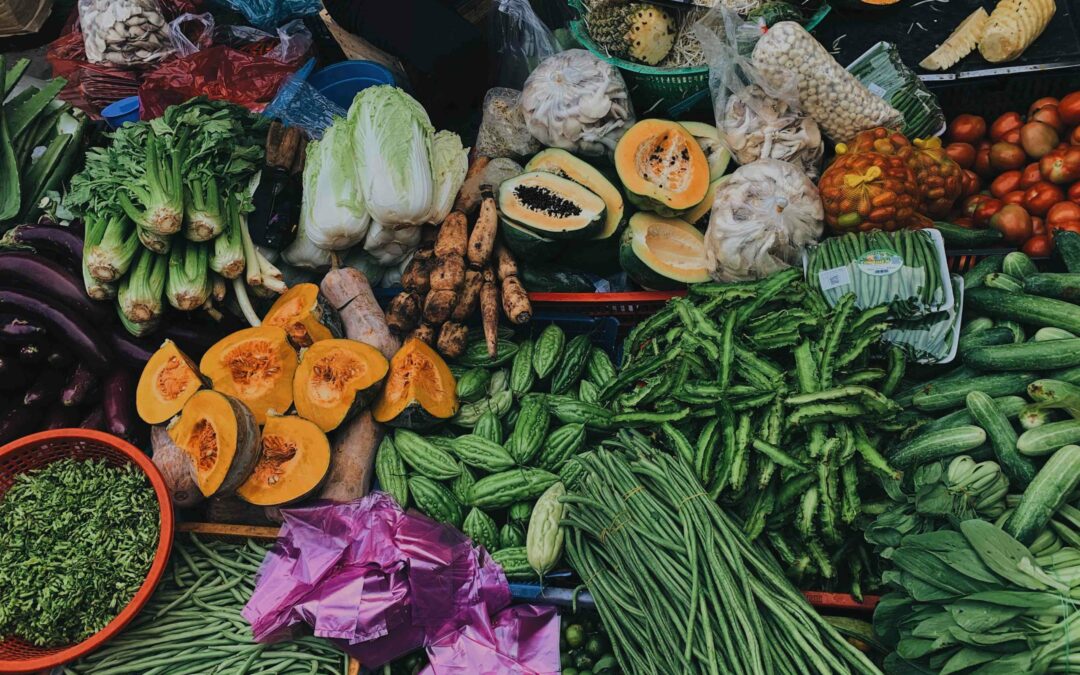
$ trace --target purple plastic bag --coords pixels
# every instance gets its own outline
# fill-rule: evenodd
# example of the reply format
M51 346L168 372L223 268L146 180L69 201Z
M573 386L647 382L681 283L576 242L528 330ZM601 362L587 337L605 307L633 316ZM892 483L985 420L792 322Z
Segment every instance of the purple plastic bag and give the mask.
M308 507L283 510L284 524L275 545L267 555L258 573L255 591L243 611L258 642L274 642L295 636L305 624L318 636L329 638L372 669L421 647L431 647L433 672L536 673L558 672L558 617L553 611L525 606L509 608L510 591L501 567L459 531L414 512L405 513L388 494L374 493L345 505L322 502Z

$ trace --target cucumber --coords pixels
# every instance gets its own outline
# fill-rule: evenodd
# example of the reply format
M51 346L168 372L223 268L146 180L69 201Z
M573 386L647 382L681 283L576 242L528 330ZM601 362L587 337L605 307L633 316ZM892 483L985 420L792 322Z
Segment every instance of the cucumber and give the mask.
M1024 492L1015 510L1005 523L1002 529L1026 546L1031 544L1042 531L1053 516L1080 483L1080 445L1066 445L1054 453L1040 470Z
M975 317L966 322L962 325L960 333L961 337L978 332L993 328L995 324L993 320L986 317Z
M1007 254L1003 260L1002 269L1003 272L1023 282L1029 277L1038 274L1038 270L1033 261L1026 254L1021 251L1014 251Z
M1004 237L1001 232L991 229L978 229L966 228L955 224L942 221L936 221L933 227L940 232L946 248L971 249L995 246L1001 243Z
M1056 256L1068 272L1073 273L1080 273L1080 234L1074 232L1064 231L1054 235L1054 252Z
M930 383L914 394L913 403L916 408L929 411L946 410L964 405L966 395L972 391L981 391L992 397L1008 396L1023 393L1029 384L1037 380L1038 376L1031 373L997 373Z
M1025 279L1023 283L1023 288L1026 293L1044 297L1049 297L1076 303L1080 302L1080 273L1073 273L1045 273L1035 274Z
M1036 474L1035 467L1031 459L1020 454L1017 450L1017 435L1008 418L999 411L990 397L979 391L971 391L966 398L966 406L979 426L985 430L997 461L1013 487L1023 488L1029 484Z
M1045 327L1039 329L1032 338L1037 342L1057 340L1074 338L1078 336L1062 329L1051 327Z
M1014 342L1014 333L1007 327L995 327L989 329L967 334L960 338L958 346L958 350L961 356L977 347L1011 344Z
M966 407L929 422L918 431L919 435L940 430L975 424L975 420ZM1011 419L1021 414L1028 402L1025 398L1018 396L1006 396L993 399L995 406L1006 418Z
M1075 333L1080 333L1080 307L1064 301L1018 293L1012 293L993 288L980 287L965 291L965 309L981 315L1008 320L1039 327L1046 326L1057 327Z
M1001 320L996 323L996 327L1002 328L1006 328L1013 332L1013 343L1020 343L1025 342L1027 338L1025 330L1018 322L1010 320Z
M1057 368L1068 368L1080 365L1080 337L1060 340L975 347L962 355L965 364L981 370L993 371L1010 370L1043 370Z
M1021 434L1017 441L1017 450L1026 456L1041 456L1052 453L1066 445L1080 443L1080 420L1073 419L1064 421L1052 422L1030 429Z
M1031 408L1048 410L1059 409L1067 411L1073 418L1080 418L1080 387L1067 381L1048 379L1040 379L1030 384L1027 388L1028 397L1037 402Z
M984 285L987 287L998 289L1014 293L1019 293L1023 292L1024 288L1022 281L1008 274L1003 272L999 273L990 273L984 280Z
M986 276L992 273L1000 272L1002 268L1004 256L1000 255L993 255L985 258L974 265L964 276L965 291L984 285Z
M978 447L987 440L987 433L981 428L973 424L929 433L916 437L896 449L888 458L890 464L898 469L905 470L960 454Z

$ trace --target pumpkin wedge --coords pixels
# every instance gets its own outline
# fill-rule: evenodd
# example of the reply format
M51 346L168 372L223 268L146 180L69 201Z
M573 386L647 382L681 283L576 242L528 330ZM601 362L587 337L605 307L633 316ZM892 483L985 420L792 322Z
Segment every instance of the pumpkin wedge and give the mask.
M237 490L237 495L245 501L258 506L279 506L301 500L314 492L322 483L329 471L331 449L327 437L317 425L294 415L269 417L263 429L261 455L249 477Z
M248 479L259 457L260 447L260 434L254 415L241 401L216 391L202 390L191 397L185 405L181 413L168 427L168 436L193 461L195 480L204 497L231 494Z
M300 283L291 287L276 300L263 319L263 325L278 326L284 328L294 346L298 349L309 347L317 341L343 337L344 333L340 316L320 291L319 286L313 283Z
M334 430L372 399L378 386L386 375L389 365L385 357L374 347L357 341L345 339L330 339L317 342L302 352L299 365L293 379L293 401L299 416L314 423L325 433Z
M409 338L391 359L389 371L386 381L373 409L374 420L396 427L421 430L428 428L456 414L458 407L455 379L445 361L428 345L416 338Z
M207 350L200 362L200 369L211 381L215 390L237 398L248 406L260 425L265 423L269 412L286 413L293 403L292 384L297 364L297 354L291 346L284 329L276 326L259 326L238 331L222 339Z
M614 159L615 167L630 201L639 208L667 216L674 216L690 209L702 201L707 192L710 181L710 165L705 153L691 132L677 122L653 119L638 121L621 137L616 147Z
M146 364L140 376L136 391L136 408L141 419L151 425L163 423L179 413L187 401L204 386L204 380L193 361L188 357L170 340L165 340L161 347L153 354Z

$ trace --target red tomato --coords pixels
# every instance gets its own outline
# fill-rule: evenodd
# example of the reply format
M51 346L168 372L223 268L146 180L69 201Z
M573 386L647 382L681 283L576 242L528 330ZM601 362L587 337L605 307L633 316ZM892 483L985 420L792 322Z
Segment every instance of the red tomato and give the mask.
M1023 169L1020 183L1020 187L1025 190L1035 184L1043 180L1040 170L1038 162L1032 162Z
M1007 112L998 117L991 126L989 134L992 141L997 142L1004 140L1005 134L1010 131L1019 130L1023 123L1021 116L1016 112Z
M1029 117L1029 121L1036 121L1041 122L1050 126L1059 134L1064 130L1064 125L1062 121L1056 105L1047 105L1033 112Z
M1046 233L1045 221L1041 218L1033 216L1032 219L1032 223L1033 235L1045 235Z
M964 168L962 175L962 197L967 197L976 194L981 188L981 177L973 171Z
M1032 236L1032 229L1031 216L1020 206L1011 204L1004 206L994 214L990 220L990 227L1002 233L1007 243L1020 244Z
M973 229L974 224L971 218L967 216L960 216L951 219L951 222L956 225L969 229Z
M1073 146L1080 146L1080 126L1075 127L1069 135L1068 140L1069 144Z
M946 155L964 169L970 169L974 165L976 156L976 150L973 145L967 143L958 142L950 144L944 148Z
M970 214L976 227L985 227L989 225L993 216L1003 208L1004 204L1001 200L991 197L987 197L978 203L975 208Z
M976 158L973 169L980 177L987 178L991 177L995 173L990 163L990 144L977 149Z
M1006 193L1000 198L1004 204L1016 204L1022 206L1025 194L1025 190L1018 189Z
M947 127L947 138L952 142L975 143L981 139L986 133L987 128L985 120L979 116L967 114L961 114L952 120Z
M997 171L1008 171L1018 169L1024 166L1027 159L1024 149L1017 144L1003 141L993 144L990 148L989 159L990 166Z
M1028 111L1028 115L1030 116L1035 112L1046 106L1057 106L1059 102L1058 98L1050 97L1043 97L1032 103Z
M1021 129L1013 129L1006 132L1002 135L1001 140L1003 142L1019 145L1021 142Z
M1064 199L1064 192L1057 186L1044 180L1029 188L1025 193L1023 204L1024 208L1032 215L1045 216L1053 206Z
M1040 161L1040 171L1045 179L1057 184L1068 184L1080 179L1080 146L1072 146L1065 149L1055 150L1044 156Z
M1074 203L1080 204L1080 182L1072 184L1068 189L1066 194L1068 199Z
M1021 250L1030 257L1046 257L1050 255L1052 244L1049 238L1044 234L1035 234L1028 239L1023 245Z
M1080 125L1080 91L1069 94L1062 98L1058 106L1058 111L1064 124L1070 126Z
M1069 201L1060 201L1052 206L1046 215L1046 223L1048 228L1054 229L1060 226L1060 224L1071 221L1080 221L1080 205Z
M1046 123L1038 121L1031 121L1022 126L1020 130L1021 144L1025 153L1032 158L1038 159L1055 149L1059 143L1059 134L1055 128Z
M1007 193L1014 191L1019 190L1022 172L1019 170L1006 171L995 178L990 185L990 193L995 197L1000 199Z

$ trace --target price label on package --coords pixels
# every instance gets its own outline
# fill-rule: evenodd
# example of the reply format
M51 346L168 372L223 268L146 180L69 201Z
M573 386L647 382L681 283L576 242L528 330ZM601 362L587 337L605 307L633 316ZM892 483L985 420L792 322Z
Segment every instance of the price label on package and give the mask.
M846 266L819 271L819 286L823 292L835 288L849 286L851 282L849 269Z

